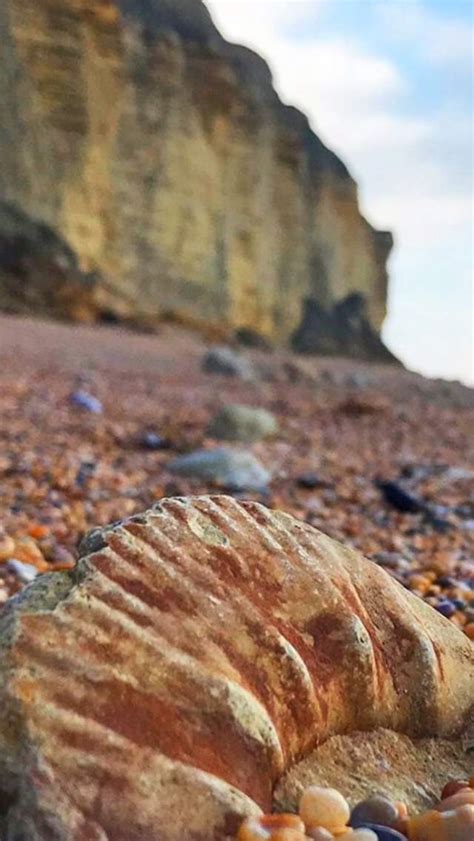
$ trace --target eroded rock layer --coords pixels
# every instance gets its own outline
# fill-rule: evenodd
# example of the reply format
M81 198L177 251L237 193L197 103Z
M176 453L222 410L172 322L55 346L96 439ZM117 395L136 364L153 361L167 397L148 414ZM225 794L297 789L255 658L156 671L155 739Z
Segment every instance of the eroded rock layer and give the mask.
M357 292L365 301L368 323L377 334L385 314L387 286L386 261L392 246L391 234L375 231L359 213L356 185L342 162L314 134L303 114L279 102L266 62L250 51L224 42L200 0L4 0L0 7L0 197L36 223L47 225L77 256L81 271L102 278L96 289L96 311L131 317L172 315L186 321L254 332L276 342L286 342L299 326L307 299L327 309Z
M165 500L147 513L95 534L75 572L43 576L7 607L0 622L0 800L6 837L45 841L230 841L243 815L271 807L273 787L290 767L331 735L384 728L416 737L456 738L464 732L474 701L474 650L469 640L455 627L370 562L295 519L251 502L240 503L226 496Z

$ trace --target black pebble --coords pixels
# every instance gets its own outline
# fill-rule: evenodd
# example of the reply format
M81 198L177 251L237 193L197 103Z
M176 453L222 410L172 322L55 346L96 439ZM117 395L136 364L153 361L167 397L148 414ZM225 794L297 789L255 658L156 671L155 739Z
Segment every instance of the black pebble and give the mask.
M296 481L298 486L305 489L314 489L321 486L321 481L318 476L314 473L305 473L298 477Z
M399 511L405 513L417 513L426 511L426 506L424 502L402 488L400 485L393 481L378 481L376 483L382 494L386 502Z

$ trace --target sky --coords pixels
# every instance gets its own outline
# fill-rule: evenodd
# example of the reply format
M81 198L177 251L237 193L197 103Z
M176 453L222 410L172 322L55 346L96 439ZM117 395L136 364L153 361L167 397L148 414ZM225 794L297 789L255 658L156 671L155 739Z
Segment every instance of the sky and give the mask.
M393 230L397 244L389 265L391 278L389 310L383 333L385 341L411 370L474 384L474 259L473 236L473 5L471 0L205 0L218 27L227 39L253 47L269 61L281 99L304 110L321 139L341 157L358 183L362 210L374 227Z

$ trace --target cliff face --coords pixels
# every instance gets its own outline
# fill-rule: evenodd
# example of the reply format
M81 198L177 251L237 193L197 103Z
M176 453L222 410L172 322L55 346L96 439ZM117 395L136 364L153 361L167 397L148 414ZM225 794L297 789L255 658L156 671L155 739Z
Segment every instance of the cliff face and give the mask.
M393 244L390 234L375 231L359 213L356 185L341 161L320 142L301 113L279 102L267 65L251 51L224 42L200 0L4 0L0 5L0 200L48 228L76 254L80 271L98 279L94 293L97 309L127 316L172 314L187 320L254 331L276 342L285 342L299 327L308 298L326 311L355 292L365 301L367 323L378 332L385 314L387 286L386 260Z

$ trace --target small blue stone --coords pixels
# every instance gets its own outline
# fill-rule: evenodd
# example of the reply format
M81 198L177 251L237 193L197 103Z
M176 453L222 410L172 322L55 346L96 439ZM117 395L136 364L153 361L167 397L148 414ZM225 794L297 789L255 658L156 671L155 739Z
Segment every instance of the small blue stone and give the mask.
M70 398L72 403L76 406L95 414L101 414L103 411L102 403L96 398L84 391L79 390L72 393Z
M379 841L407 841L407 837L401 834L401 833L394 829L376 824L367 823L362 826L358 826L359 829L365 828L373 830L377 835Z
M159 435L153 432L147 432L142 436L140 440L140 444L144 449L155 450L160 450L168 448L168 442L163 438Z
M441 614L447 618L450 618L456 611L455 604L451 601L446 599L439 602L436 608Z

